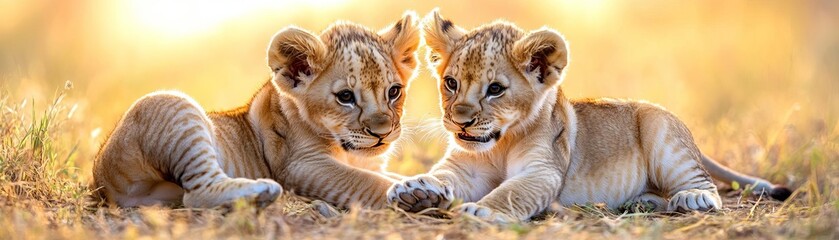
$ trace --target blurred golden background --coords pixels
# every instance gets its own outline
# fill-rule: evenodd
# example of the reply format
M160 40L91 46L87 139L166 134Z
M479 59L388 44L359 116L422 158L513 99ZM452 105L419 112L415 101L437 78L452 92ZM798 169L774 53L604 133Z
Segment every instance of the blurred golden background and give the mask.
M791 1L617 1L601 0L579 1L360 1L338 0L171 1L161 0L92 1L0 0L0 99L26 100L40 110L67 81L74 83L66 101L77 106L68 121L75 136L69 142L79 147L73 156L83 175L89 175L91 161L103 139L134 100L155 90L174 89L187 93L209 110L221 110L243 105L268 77L264 51L270 37L279 29L292 24L318 33L336 20L349 20L377 30L398 19L405 10L414 10L423 16L436 7L457 25L469 29L497 19L506 19L529 31L545 26L561 31L570 43L571 63L563 88L570 97L609 97L642 99L659 103L679 115L691 128L703 151L729 164L746 163L734 168L782 182L800 183L802 177L783 173L792 167L806 173L813 154L809 149L816 145L826 161L835 161L839 145L839 30L839 2L819 0ZM443 152L445 133L422 133L429 128L418 128L403 145L390 169L407 175L425 171ZM440 114L436 81L423 66L408 92L405 120L409 127L435 121Z

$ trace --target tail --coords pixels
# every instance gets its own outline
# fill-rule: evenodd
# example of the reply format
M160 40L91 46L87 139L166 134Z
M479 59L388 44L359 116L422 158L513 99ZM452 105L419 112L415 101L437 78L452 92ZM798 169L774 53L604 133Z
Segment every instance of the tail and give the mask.
M88 189L89 193L86 197L87 203L89 207L99 206L107 204L107 199L105 190L98 184L97 185L96 181L92 178L88 184Z
M792 191L787 187L779 185L775 185L764 179L759 178L740 173L720 164L714 160L703 154L702 157L702 164L712 177L718 180L729 183L736 181L740 184L748 184L754 187L754 193L768 193L770 197L777 200L784 201L791 195Z

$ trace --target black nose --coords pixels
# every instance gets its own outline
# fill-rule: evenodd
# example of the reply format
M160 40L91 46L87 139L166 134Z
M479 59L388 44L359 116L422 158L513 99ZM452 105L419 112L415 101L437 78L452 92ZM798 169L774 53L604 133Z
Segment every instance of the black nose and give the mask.
M458 122L454 122L462 128L466 128L471 126L475 123L476 119L473 118L473 119L468 122L462 123Z
M364 131L370 135L375 137L382 138L386 137L392 131L394 127L391 123L392 119L390 115L386 113L376 113L365 118L362 122L362 126L364 127Z

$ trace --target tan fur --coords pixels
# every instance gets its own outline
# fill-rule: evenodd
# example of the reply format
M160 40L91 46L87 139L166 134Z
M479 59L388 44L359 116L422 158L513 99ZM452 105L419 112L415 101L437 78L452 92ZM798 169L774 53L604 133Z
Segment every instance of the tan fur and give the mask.
M166 205L183 204L188 207L212 207L226 204L236 199L245 198L264 206L273 202L283 189L343 207L353 204L375 208L384 207L386 190L395 180L381 168L385 162L381 156L401 134L401 120L404 95L416 66L415 51L419 42L419 28L415 14L408 12L400 21L378 33L352 23L336 23L318 36L294 27L283 29L274 36L267 50L267 63L272 72L271 80L261 88L247 105L231 111L207 113L189 97L177 92L157 92L141 98L130 108L102 147L94 165L94 186L108 203L124 207L159 204ZM338 92L349 91L355 100L349 103L338 101ZM398 95L388 96L392 87ZM395 86L402 86L402 90L397 92Z
M456 144L429 173L410 178L394 185L388 193L389 201L408 211L419 211L429 207L448 208L455 198L465 200L456 210L467 214L499 221L514 221L525 220L546 209L550 203L557 200L564 205L604 202L613 209L627 202L647 202L656 205L658 210L676 211L711 210L723 207L716 188L700 162L702 156L686 126L672 114L659 106L642 102L605 99L568 100L559 87L569 60L567 45L561 34L548 28L526 33L509 23L499 22L485 25L467 32L457 27L434 11L425 20L426 41L430 49L430 63L439 80L444 116L443 122ZM507 89L498 94L490 93L492 84L499 84ZM450 80L457 83L455 88L448 86Z

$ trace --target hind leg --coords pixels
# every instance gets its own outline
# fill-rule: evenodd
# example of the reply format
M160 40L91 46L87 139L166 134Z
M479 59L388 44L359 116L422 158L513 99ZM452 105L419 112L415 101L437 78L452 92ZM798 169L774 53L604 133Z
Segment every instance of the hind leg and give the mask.
M168 132L174 133L160 135L161 139L160 151L147 154L158 158L157 166L164 168L166 173L171 173L171 178L185 190L183 201L186 207L208 208L227 204L242 198L254 203L261 207L266 206L274 201L282 191L280 185L274 181L269 179L230 178L221 167L220 162L223 157L217 151L214 145L215 141L211 122L200 108L187 101L187 106L173 115L175 119ZM146 139L156 139L151 136ZM224 159L230 161L235 159Z
M260 207L264 207L273 202L282 191L281 186L272 180L262 179L255 180L240 178L231 178L225 175L214 161L214 156L207 151L200 151L202 156L194 156L188 161L174 161L175 169L161 170L150 166L155 165L144 159L124 159L117 161L111 158L103 158L99 160L94 168L96 181L101 182L99 191L104 192L108 202L113 203L121 207L132 207L157 205L162 206L177 206L182 204L187 207L209 208L226 204L240 198L244 198ZM190 148L208 148L199 144ZM173 176L165 176L165 172L174 172ZM173 181L164 179L175 179Z
M273 202L282 190L279 184L269 179L258 179L230 178L222 170L219 163L221 158L214 146L213 127L203 110L189 98L181 94L173 93L157 93L142 98L135 103L106 142L94 167L94 180L105 194L109 202L114 202L121 206L129 206L159 204L168 205L181 196L186 207L196 207L207 208L229 203L240 198L244 198L263 206ZM180 187L180 191L172 185Z
M169 160L161 165L168 165L173 179L182 186L185 191L183 199L184 206L191 208L210 208L227 204L239 199L245 199L256 204L261 207L266 206L274 201L282 191L280 185L273 180L261 179L231 178L224 173L219 163L219 157L210 142L205 140L193 140L191 144L173 149L174 155L183 157Z
M683 123L667 112L661 111L647 114L642 122L642 127L647 129L642 136L644 145L649 163L649 178L653 188L661 190L662 194L669 199L666 210L679 212L698 211L711 211L720 209L722 205L721 199L709 175L701 165L701 154L696 146L690 133Z
M722 208L722 202L717 190L709 175L701 166L698 158L688 157L693 155L679 156L675 153L672 158L663 160L661 167L666 169L659 170L663 173L659 178L663 180L660 184L667 191L669 198L669 202L666 210L672 212L707 211L713 211Z
M666 210L672 212L707 211L719 210L722 206L722 202L716 187L711 180L710 177L700 165L696 158L687 157L690 155L681 155L674 153L669 158L661 159L660 163L656 165L657 171L653 178L656 183L666 194L669 199Z

